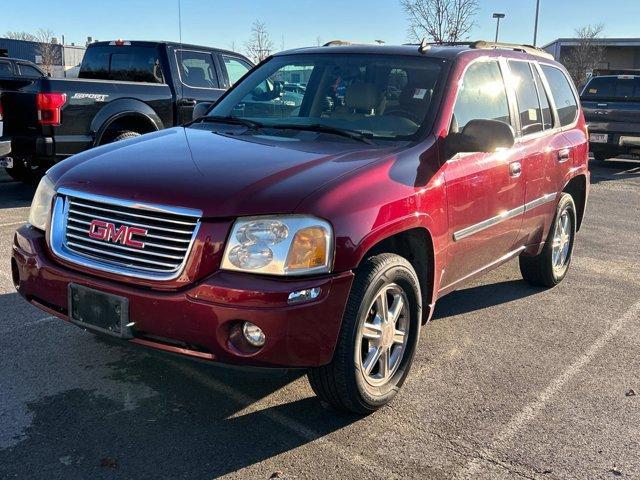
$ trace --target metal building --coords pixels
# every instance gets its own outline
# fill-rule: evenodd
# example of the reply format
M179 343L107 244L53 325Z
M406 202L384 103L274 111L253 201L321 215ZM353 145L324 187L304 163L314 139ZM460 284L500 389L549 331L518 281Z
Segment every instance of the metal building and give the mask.
M74 72L80 64L82 60L86 47L71 45L62 45L54 42L51 46L53 53L53 61L52 76L57 77L73 76ZM36 42L10 39L0 37L0 56L5 56L27 60L35 63L42 67L41 43Z

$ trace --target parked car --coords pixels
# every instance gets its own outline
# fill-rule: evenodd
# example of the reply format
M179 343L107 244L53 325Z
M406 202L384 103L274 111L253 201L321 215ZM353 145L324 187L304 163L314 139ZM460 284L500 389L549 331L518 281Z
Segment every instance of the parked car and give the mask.
M167 42L113 41L92 43L87 49L80 70L78 79L33 78L29 79L0 79L0 89L4 90L1 100L4 116L4 140L10 139L12 143L13 168L6 170L16 179L30 181L38 177L53 163L93 147L159 130L191 120L194 106L201 101L212 101L220 97L226 88L252 67L251 62L239 54L218 49Z
M278 53L257 67L221 97L208 114L187 125L83 152L53 167L42 180L35 195L28 225L18 228L13 244L12 273L16 290L34 306L84 328L136 344L207 361L249 366L306 368L313 391L334 407L366 414L391 401L407 377L423 327L431 317L437 299L502 263L518 257L523 278L533 284L551 288L566 277L572 257L575 235L583 220L589 182L587 132L577 93L564 67L533 48L476 42L465 46L328 46ZM257 88L296 65L308 66L310 79L299 111L250 116L233 116ZM401 68L407 80L395 104L386 100L388 78ZM345 89L345 105L325 102L347 70L353 72Z
M32 62L20 59L4 57L0 57L0 79L35 78L47 76L45 72ZM7 158L11 151L11 144L10 140L2 139L4 128L3 121L2 104L0 98L0 167L5 167L12 166L12 159ZM0 88L0 97L3 94Z
M42 69L32 62L26 60L6 57L0 57L0 78L23 77L28 77L35 78L48 76Z
M589 129L589 136L590 148L596 161L603 161L621 154L640 154L640 75L606 75L591 78L582 91L581 99Z

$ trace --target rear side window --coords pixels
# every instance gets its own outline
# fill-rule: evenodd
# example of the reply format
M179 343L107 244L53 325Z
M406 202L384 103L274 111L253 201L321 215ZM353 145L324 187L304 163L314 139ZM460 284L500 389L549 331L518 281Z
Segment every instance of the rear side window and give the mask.
M28 77L41 77L43 76L41 72L32 66L24 64L19 64L20 75Z
M615 77L611 76L598 77L592 78L585 88L582 94L582 98L586 100L627 100L640 101L640 77L624 75Z
M116 46L91 47L86 51L78 78L125 81L157 83L164 83L162 71L158 56L157 49L150 47Z
M560 126L566 126L571 124L576 120L578 112L578 104L568 79L564 73L560 69L547 65L541 65L542 70L547 79L551 92L553 98L557 109L560 122Z
M12 76L13 74L12 68L10 62L4 61L0 61L0 76Z
M505 86L499 65L496 61L480 61L472 64L467 70L463 78L454 109L454 117L452 121L452 127L453 131L460 130L472 119L487 119L498 120L510 124L509 108Z
M545 130L553 128L553 118L551 110L550 103L548 96L543 84L539 73L537 69L533 65L532 68L536 86L540 103L542 115L542 118Z
M218 88L218 81L212 55L207 52L201 52L185 50L179 50L177 53L178 64L180 72L180 77L182 81L186 86L198 88L208 88L206 89Z
M529 63L521 61L509 61L511 76L516 96L522 133L524 135L535 133L543 130L543 120L536 87L532 71Z
M233 85L247 72L251 69L250 65L236 58L227 56L223 56L224 66L226 70L230 87Z

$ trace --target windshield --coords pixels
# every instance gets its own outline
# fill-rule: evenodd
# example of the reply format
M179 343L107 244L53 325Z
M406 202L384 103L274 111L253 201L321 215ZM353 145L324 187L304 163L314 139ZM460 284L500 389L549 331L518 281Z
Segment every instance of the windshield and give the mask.
M585 100L627 100L640 101L640 77L628 75L621 75L619 76L606 76L593 78L586 86L582 94L581 98Z
M303 55L277 56L255 70L223 98L209 113L210 117L230 117L254 121L265 127L296 127L292 132L309 128L342 130L373 139L406 140L414 138L421 127L431 123L430 106L441 83L443 60L424 57L352 54L310 54Z

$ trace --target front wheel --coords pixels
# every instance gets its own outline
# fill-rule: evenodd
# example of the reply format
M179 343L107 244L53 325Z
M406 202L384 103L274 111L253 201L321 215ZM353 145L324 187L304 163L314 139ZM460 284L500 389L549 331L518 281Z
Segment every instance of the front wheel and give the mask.
M415 353L420 331L422 307L420 287L416 272L407 260L397 255L386 253L366 259L356 274L345 312L342 325L333 359L330 364L309 371L308 378L312 388L319 397L334 408L361 414L368 414L387 404L395 397L408 374Z
M534 285L548 287L552 287L560 283L567 274L570 264L573 250L576 227L576 210L572 195L563 192L558 203L555 217L542 252L536 256L520 256L519 260L521 273L524 279Z

